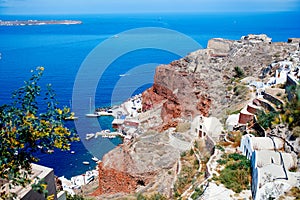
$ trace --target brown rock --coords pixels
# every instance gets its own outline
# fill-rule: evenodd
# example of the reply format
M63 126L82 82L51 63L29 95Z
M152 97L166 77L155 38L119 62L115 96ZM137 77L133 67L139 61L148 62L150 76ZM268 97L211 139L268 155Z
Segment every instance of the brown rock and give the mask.
M97 190L93 195L97 196L100 195L105 194L126 193L130 193L134 192L137 187L137 184L138 180L137 180L129 174L123 171L121 171L111 168L103 167L103 163L101 161L98 166L99 168L99 186Z

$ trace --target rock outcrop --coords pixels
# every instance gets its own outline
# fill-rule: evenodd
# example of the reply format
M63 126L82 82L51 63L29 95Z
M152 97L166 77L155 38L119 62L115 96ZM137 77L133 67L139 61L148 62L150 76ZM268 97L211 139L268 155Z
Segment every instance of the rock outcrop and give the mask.
M131 145L121 145L116 148L105 155L99 165L99 187L95 194L97 195L123 193L132 193L136 191L143 191L155 189L164 194L169 194L172 190L172 184L174 180L174 173L177 169L177 163L180 157L180 152L189 150L191 141L192 141L194 136L188 134L184 135L180 134L174 135L167 131L162 133L158 133L154 131L150 131L139 136Z
M161 117L164 125L174 122L178 118L183 118L188 119L200 114L204 116L212 115L220 118L225 115L226 111L233 110L235 105L242 104L247 101L247 97L242 98L232 95L227 87L231 85L231 81L235 74L234 67L238 66L244 71L246 76L252 76L256 77L261 73L262 69L266 67L275 60L282 60L288 57L289 53L296 51L299 47L299 43L295 42L285 43L282 42L272 43L270 38L265 35L255 35L251 34L236 41L218 38L209 40L207 48L191 53L186 57L166 65L162 65L157 67L154 79L154 85L143 93L143 111L155 108L157 106L163 104L161 113Z

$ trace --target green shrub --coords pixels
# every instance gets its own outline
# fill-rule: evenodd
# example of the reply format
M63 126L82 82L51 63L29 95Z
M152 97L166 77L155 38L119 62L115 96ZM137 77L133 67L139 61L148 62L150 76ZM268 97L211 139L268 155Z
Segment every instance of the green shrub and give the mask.
M251 178L250 166L250 162L245 156L235 153L228 155L227 159L221 159L217 161L219 163L226 164L225 168L220 172L220 176L218 178L213 176L213 180L219 180L226 188L231 189L235 192L239 194L242 190L250 188L249 187Z
M203 191L202 189L198 188L197 187L191 197L193 200L197 199L202 195Z
M72 196L73 195L67 194L67 198L65 199L70 200L85 200L84 197L81 196L76 194Z
M217 164L218 163L221 165L225 165L227 162L227 160L226 160L221 159L217 160Z
M215 147L223 152L225 152L225 150L222 146L218 145L215 146Z
M235 76L234 74L234 76L238 78L243 78L245 75L244 70L238 66L234 67Z
M194 153L194 150L192 149L190 149L190 155L191 157Z
M245 96L247 94L247 90L248 91L246 86L242 85L238 85L236 86L235 86L233 90L235 95L238 96Z

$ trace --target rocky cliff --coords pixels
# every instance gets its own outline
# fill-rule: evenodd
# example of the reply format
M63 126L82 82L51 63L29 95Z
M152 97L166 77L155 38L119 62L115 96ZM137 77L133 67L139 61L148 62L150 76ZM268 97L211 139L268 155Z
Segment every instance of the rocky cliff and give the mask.
M157 66L153 86L143 93L143 111L155 108L163 103L161 113L161 117L165 125L181 117L188 119L197 115L201 114L205 116L211 115L221 118L228 111L233 111L235 106L247 100L247 97L242 98L232 95L231 90L227 88L235 77L234 67L238 66L244 71L246 76L251 76L258 77L264 67L265 69L273 60L282 60L288 57L289 53L293 52L299 48L299 43L295 42L285 43L282 42L272 43L270 38L265 35L250 35L242 37L240 40L235 41L218 38L209 40L207 48L194 52L183 58L166 65Z
M144 129L144 133L139 136L131 143L121 145L104 156L103 161L99 166L100 184L98 194L105 194L128 193L140 191L157 191L168 196L171 192L178 168L178 160L182 151L189 149L189 145L195 136L190 132L173 136L174 130L168 128L173 127L182 122L186 122L195 116L201 114L205 116L211 115L220 118L229 110L235 109L237 105L246 103L248 98L246 91L244 96L240 94L247 90L246 86L237 87L232 80L237 78L234 68L238 66L243 70L246 76L258 77L266 67L275 60L284 60L290 53L299 49L299 42L281 43L272 43L270 38L265 35L248 35L236 41L221 39L213 39L208 42L207 49L198 50L181 59L166 65L162 65L157 67L153 86L143 93L143 110L149 114L142 117L140 126ZM120 180L126 181L121 185ZM154 131L148 131L154 127Z

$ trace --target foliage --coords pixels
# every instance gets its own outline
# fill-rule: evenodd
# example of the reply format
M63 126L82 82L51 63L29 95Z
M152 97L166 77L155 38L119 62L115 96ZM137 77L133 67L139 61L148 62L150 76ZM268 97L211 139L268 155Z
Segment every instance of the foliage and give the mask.
M32 77L27 81L25 81L25 85L17 90L13 94L13 102L10 104L0 106L0 136L1 140L0 149L0 178L5 181L9 181L10 185L19 185L24 187L31 182L29 176L31 173L31 163L39 161L38 160L34 153L41 151L45 153L48 153L57 148L64 150L69 150L69 143L75 139L74 134L67 128L63 125L63 119L71 115L69 108L60 109L55 98L55 94L50 85L48 85L44 94L42 92L42 88L37 84L42 76L44 69L43 67L39 67L34 71L32 71ZM40 98L42 103L38 104L38 98ZM42 105L46 105L46 108L38 107Z
M167 200L167 198L161 194L160 193L156 193L150 196L143 196L140 192L137 197L137 200Z
M292 128L297 127L295 126L300 126L300 87L299 85L296 87L291 87L287 89L290 97L290 100L288 101L283 109L283 114L280 116L282 117L284 122L288 123L289 127Z
M240 143L242 137L242 133L239 131L233 131L229 133L227 137L231 142L234 142L230 145L232 145L232 147L237 147L241 144Z
M245 74L243 69L238 66L236 66L235 68L234 66L234 71L235 73L234 77L241 78L245 77Z
M182 167L178 176L175 184L174 185L174 195L175 197L179 197L186 188L191 184L198 178L200 178L197 173L197 171L201 163L198 160L195 154L198 152L194 151L193 152L192 154L191 151L189 153L185 153L184 156L181 157L181 161Z
M46 197L48 196L47 185L47 184L44 180L43 178L42 180L38 180L37 182L32 184L31 186L33 190L39 193L44 195Z
M234 94L234 95L239 96L243 97L241 98L246 98L246 96L248 92L248 88L246 86L242 85L236 85L233 90Z
M193 199L198 199L202 194L203 193L203 189L202 188L200 189L201 188L196 188L194 192L191 196L192 199L195 200Z
M292 135L295 139L299 137L300 137L300 126L296 126L296 128L295 126L292 132Z
M263 111L258 111L257 118L258 118L258 122L262 127L266 129L270 127L271 127L272 123L278 115L278 113L274 112L270 112L266 113Z
M280 112L268 112L266 113L262 111L259 112L257 116L258 118L258 123L265 129L272 126L272 124L286 123L291 129L297 126L300 126L300 86L296 86L298 87L289 87L287 90L289 94L290 98L290 100L286 102L285 106L282 108Z
M85 200L84 197L81 196L76 194L74 195L67 194L67 200Z
M221 145L215 145L215 148L221 150L219 151L225 152L224 146L223 148Z
M239 194L242 190L247 189L250 185L251 179L250 166L250 162L245 156L235 153L231 154L227 155L229 156L222 156L223 159L216 161L220 164L224 164L226 165L224 169L220 172L220 176L218 178L214 177L215 180L219 180L222 184L224 184L226 188L231 189L235 192Z

